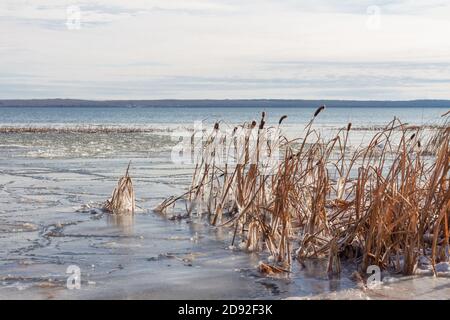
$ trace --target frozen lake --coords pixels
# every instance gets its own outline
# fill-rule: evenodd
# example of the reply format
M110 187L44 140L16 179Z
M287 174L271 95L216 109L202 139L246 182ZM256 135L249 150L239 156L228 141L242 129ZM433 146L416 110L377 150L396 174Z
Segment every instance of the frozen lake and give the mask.
M205 120L209 125L220 118L230 124L258 119L260 110L254 108L238 109L171 108L77 109L31 108L17 109L0 107L0 127L66 127L103 125L111 127L135 127L154 128L153 132L88 133L84 132L0 133L0 299L108 299L136 298L141 299L199 299L362 298L421 298L448 299L450 295L450 278L415 277L411 278L386 276L384 285L374 290L361 290L351 278L352 267L345 268L340 278L329 279L326 270L326 261L310 261L304 266L294 263L291 275L277 278L266 277L258 273L256 267L262 256L229 249L232 233L227 228L213 228L200 218L175 221L169 220L152 211L165 197L183 193L190 184L190 168L172 163L169 153L175 142L171 136L174 131L192 126L195 120ZM351 122L360 127L381 125L391 120L394 114L410 124L433 124L445 110L440 109L350 110L340 108L325 110L317 124L326 130L335 130ZM139 211L134 217L113 217L91 209L100 206L109 196L130 160ZM309 120L314 110L289 108L283 109L267 110L269 121L276 123L281 115L287 114L286 129L293 134ZM78 266L81 271L81 289L69 290L66 286L68 266ZM371 135L369 131L362 130L354 133L359 138Z

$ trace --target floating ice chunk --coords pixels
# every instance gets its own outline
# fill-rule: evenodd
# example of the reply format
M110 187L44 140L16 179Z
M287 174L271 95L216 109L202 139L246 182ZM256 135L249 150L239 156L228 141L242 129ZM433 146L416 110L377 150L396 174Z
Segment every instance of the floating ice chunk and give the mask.
M433 273L431 267L427 269L421 269L417 268L414 273L417 275L421 275L423 276L428 275L432 275Z
M430 259L424 256L420 256L419 259L419 265L425 266L429 266L430 264Z
M446 262L443 262L436 264L435 267L436 272L449 273L450 273L450 263Z
M400 278L387 276L388 277L384 277L383 279L383 283L387 283L385 284L399 282L400 280Z

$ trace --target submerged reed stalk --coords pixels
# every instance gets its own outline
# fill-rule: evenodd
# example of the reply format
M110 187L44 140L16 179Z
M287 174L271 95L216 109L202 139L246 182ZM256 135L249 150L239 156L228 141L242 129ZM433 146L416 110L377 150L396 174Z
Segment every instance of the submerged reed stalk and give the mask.
M104 209L109 212L117 215L134 214L135 210L135 195L132 181L129 175L130 162L127 168L125 175L119 179L118 183L112 194L111 199L107 200L104 206Z

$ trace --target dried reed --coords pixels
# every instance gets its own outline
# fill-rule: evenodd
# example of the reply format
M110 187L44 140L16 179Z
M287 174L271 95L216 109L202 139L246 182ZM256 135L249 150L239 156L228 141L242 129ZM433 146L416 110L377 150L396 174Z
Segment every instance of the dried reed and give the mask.
M112 194L111 199L106 201L104 208L107 211L113 214L119 215L126 214L134 214L135 210L135 195L132 181L129 175L130 162L127 168L125 175L119 179L118 183Z
M169 198L158 207L158 211L165 212L179 200L188 201L187 214L206 214L212 226L230 226L234 232L232 246L239 239L241 248L251 251L267 250L275 262L273 266L263 263L259 268L264 272L272 273L291 268L292 259L328 258L328 272L339 274L341 259L354 259L364 271L370 264L408 274L413 274L420 255L428 256L434 266L437 262L449 260L449 244L450 190L449 186L450 134L448 119L432 130L418 127L412 128L395 119L374 135L367 146L355 148L348 145L348 137L352 130L352 123L339 131L333 139L325 141L313 126L314 121L326 107L321 105L316 111L299 139L289 140L277 131L286 116L281 117L277 127L266 127L266 116L263 112L259 125L255 121L236 127L231 137L221 137L217 123L209 134L194 171L191 188L182 196ZM270 169L262 155L272 154L277 148L281 153L280 161ZM231 166L228 161L218 162L214 156L220 154L227 160L238 160ZM266 139L269 132L278 132L273 139Z

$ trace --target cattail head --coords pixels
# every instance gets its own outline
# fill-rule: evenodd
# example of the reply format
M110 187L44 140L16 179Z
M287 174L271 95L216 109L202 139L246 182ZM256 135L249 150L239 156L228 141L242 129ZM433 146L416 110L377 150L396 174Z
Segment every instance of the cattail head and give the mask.
M264 128L265 122L262 118L259 126L259 128L260 130Z
M316 110L314 114L314 117L317 117L320 113L321 112L327 107L324 105L321 106L317 109Z
M265 113L263 110L261 117L259 128L259 129L263 129L264 128L265 120L264 121L265 117Z
M421 148L421 144L420 140L418 140L417 145L420 149Z
M281 124L283 120L287 118L287 115L283 115L279 120L279 126Z
M348 122L347 131L350 131L352 126L352 125L351 121L349 124Z
M253 120L251 124L251 128L254 128L256 125L257 124L255 120Z
M214 130L218 130L219 128L219 122L216 122L214 126Z
M410 140L413 140L415 138L416 134L415 133L411 135Z
M232 133L233 137L238 129L238 127L234 127L234 128Z

